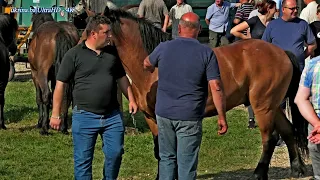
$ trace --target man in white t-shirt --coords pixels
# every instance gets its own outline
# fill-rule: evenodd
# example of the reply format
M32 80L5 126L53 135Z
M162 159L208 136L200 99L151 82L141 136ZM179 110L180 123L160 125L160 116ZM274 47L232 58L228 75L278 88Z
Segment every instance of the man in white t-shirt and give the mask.
M312 24L311 23L318 20L316 13L317 15L317 7L318 5L315 0L304 0L304 2L307 6L302 10L300 14L300 18L308 22L308 24Z
M167 27L170 27L168 26L172 25L172 38L175 38L179 36L178 33L178 26L180 19L182 15L189 12L193 12L192 7L188 4L185 3L184 0L177 0L177 4L173 6L170 10L169 15L169 23Z

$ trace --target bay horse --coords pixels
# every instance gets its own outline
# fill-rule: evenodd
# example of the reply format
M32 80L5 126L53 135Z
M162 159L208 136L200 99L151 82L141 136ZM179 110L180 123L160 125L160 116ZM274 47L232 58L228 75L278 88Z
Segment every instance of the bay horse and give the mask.
M16 34L17 29L18 31L18 24L14 17L8 14L5 14L1 13L0 16L0 129L6 129L6 127L4 121L4 113L5 97L5 93L6 87L8 83L10 67L9 52L14 53L15 53L16 49L16 45L12 42L15 42Z
M269 164L277 141L278 132L286 143L289 153L292 175L296 177L306 173L305 165L302 159L302 155L308 155L307 142L307 122L301 115L296 105L291 101L292 115L293 126L288 120L280 107L282 101L286 96L292 100L295 96L298 88L300 77L300 73L297 62L297 58L291 52L286 52L276 46L261 40L245 40L222 47L212 49L216 55L226 96L226 109L229 110L241 104L247 105L251 104L259 125L262 141L263 148L261 157L257 166L254 172L254 179L268 179ZM144 113L146 121L154 137L154 151L156 159L159 161L158 143L157 139L158 131L155 117L155 108L157 87L158 73L157 67L153 73L144 70L143 65L143 61L154 49L159 43L170 39L170 35L153 26L148 21L134 17L130 13L120 10L110 11L105 14L111 21L112 37L108 40L116 47L123 65L128 75L132 81L133 92L140 110ZM209 93L205 111L205 117L211 117L217 114L212 98L211 93Z
M79 35L77 29L72 23L64 21L58 22L54 21L52 14L47 13L32 14L32 30L33 34L28 53L28 58L31 68L32 77L36 90L36 101L38 106L39 116L37 127L41 129L39 134L47 135L49 127L49 109L52 102L52 98L51 94L54 90L56 81L55 78L64 54L71 48L76 45L79 39ZM70 105L71 101L72 84L65 89L65 95L61 109L62 117L61 116L62 123L61 132L67 134L68 125L67 121L68 109ZM51 93L49 87L49 81L51 82Z

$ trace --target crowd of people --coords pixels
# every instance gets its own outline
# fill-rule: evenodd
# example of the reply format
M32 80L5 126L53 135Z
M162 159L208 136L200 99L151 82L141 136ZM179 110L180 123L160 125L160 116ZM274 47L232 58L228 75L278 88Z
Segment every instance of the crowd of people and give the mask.
M302 74L299 89L295 99L301 113L309 123L308 147L310 152L313 167L314 179L320 179L320 60L319 52L320 28L320 6L313 0L305 0L306 6L298 17L298 8L296 0L284 0L280 2L269 0L242 0L238 3L232 3L222 0L217 0L207 8L205 20L209 28L209 45L201 44L197 39L201 30L200 17L194 13L191 6L180 0L169 11L163 1L142 0L138 10L138 17L147 19L164 32L172 25L172 40L160 43L144 61L144 69L153 72L157 67L159 77L157 95L157 101L155 110L159 133L159 179L196 179L198 158L202 135L202 122L209 85L213 100L218 113L219 134L225 134L228 129L225 106L226 102L217 59L211 48L222 46L244 39L261 39L293 53L299 59L299 67ZM131 87L114 49L104 47L108 46L107 38L112 36L109 19L102 16L96 16L88 23L86 31L89 38L68 52L62 62L64 68L59 70L53 102L53 109L50 124L54 129L59 129L60 123L59 111L62 99L62 88L72 79L76 80L75 84L83 84L83 86L75 86L74 94L76 105L73 111L73 118L72 131L74 143L75 175L76 179L92 179L92 162L95 140L98 134L102 135L104 144L103 149L106 156L104 170L104 179L116 179L119 171L123 149L123 141L124 131L116 96L116 81L129 100L129 110L134 114L137 110L137 105L132 93ZM249 106L249 128L255 128L254 112ZM237 9L234 18L230 23L230 9ZM228 37L228 28L233 26L230 32L235 38ZM96 87L101 93L91 92L92 87ZM168 102L174 108L167 109ZM183 69L177 73L175 67ZM76 54L81 54L80 58L76 58ZM92 74L93 69L96 73Z

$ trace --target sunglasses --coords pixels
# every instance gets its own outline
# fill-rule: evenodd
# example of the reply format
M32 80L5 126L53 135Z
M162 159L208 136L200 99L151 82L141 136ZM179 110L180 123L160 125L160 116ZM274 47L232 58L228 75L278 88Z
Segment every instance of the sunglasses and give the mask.
M288 9L292 10L290 11L299 10L299 7L293 7L291 8L287 7L283 7Z

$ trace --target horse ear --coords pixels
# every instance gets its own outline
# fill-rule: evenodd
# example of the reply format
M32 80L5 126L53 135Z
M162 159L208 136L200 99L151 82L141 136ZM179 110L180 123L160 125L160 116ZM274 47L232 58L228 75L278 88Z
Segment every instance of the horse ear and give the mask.
M104 16L108 16L110 14L110 10L108 6L106 6L103 13Z
M14 19L15 19L15 13L10 13L10 17Z
M56 5L52 5L52 7L56 7Z
M35 9L34 6L30 6L31 9Z

